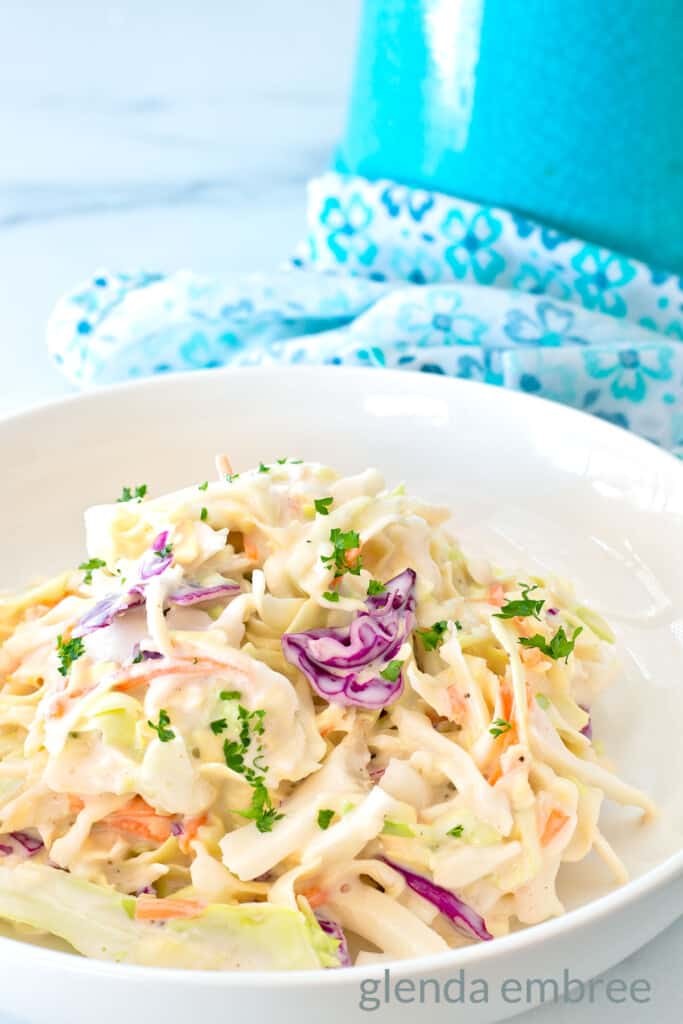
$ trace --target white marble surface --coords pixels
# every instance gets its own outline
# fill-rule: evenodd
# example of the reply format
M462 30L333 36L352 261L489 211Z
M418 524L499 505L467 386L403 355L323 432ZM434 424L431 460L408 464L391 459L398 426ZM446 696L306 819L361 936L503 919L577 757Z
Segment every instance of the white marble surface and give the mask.
M66 0L0 0L0 413L27 407L70 390L47 359L44 347L45 320L58 294L99 268L126 269L268 270L288 254L302 232L305 179L325 168L343 119L360 0L201 0L194 4L155 0L121 0L113 3ZM517 1019L530 1024L637 1024L680 1020L678 978L683 958L683 920L610 975L626 979L647 978L653 987L653 1002L646 1007L607 1005L603 999L593 1007L544 1007Z

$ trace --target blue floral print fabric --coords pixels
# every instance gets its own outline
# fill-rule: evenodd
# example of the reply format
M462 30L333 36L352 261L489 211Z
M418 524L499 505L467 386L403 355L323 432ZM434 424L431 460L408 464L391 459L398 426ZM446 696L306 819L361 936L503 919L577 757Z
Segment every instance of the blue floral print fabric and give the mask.
M329 172L309 185L307 236L286 270L267 275L200 276L185 271L173 274L100 272L58 303L49 323L48 342L54 359L73 382L84 387L158 373L228 365L323 363L388 367L462 377L517 389L571 405L634 431L683 458L683 282L680 278L506 211L386 181L375 182Z

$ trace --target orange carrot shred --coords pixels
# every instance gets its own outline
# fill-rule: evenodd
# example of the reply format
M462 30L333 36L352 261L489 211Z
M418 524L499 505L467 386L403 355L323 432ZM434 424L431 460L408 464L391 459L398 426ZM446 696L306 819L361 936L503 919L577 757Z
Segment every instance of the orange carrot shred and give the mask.
M156 920L168 920L197 917L204 911L205 905L199 901L177 898L169 898L139 897L136 903L135 913L136 920L145 920L149 921Z

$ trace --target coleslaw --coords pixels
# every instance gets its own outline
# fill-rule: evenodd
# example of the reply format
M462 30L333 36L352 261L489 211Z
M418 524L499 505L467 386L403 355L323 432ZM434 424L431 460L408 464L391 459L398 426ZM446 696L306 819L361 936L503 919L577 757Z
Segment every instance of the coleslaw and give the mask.
M86 510L87 558L75 569L0 602L0 917L29 934L49 933L85 956L144 964L218 970L331 968L434 953L497 937L564 912L556 887L561 866L596 852L621 884L627 871L599 828L604 799L656 813L650 799L617 776L593 740L590 707L615 674L614 636L599 615L578 603L569 582L503 570L466 556L448 528L449 511L408 496L402 486L389 491L375 469L344 478L321 464L284 459L237 474L220 455L217 479L153 498L144 485L124 488L118 501Z

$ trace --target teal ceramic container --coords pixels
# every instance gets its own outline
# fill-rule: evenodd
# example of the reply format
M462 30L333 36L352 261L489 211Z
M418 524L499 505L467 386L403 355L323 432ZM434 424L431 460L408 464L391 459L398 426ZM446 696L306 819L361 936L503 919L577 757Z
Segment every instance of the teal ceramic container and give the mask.
M383 177L505 207L575 235L621 251L683 275L683 0L365 0L348 126L337 155L336 168L375 179Z

